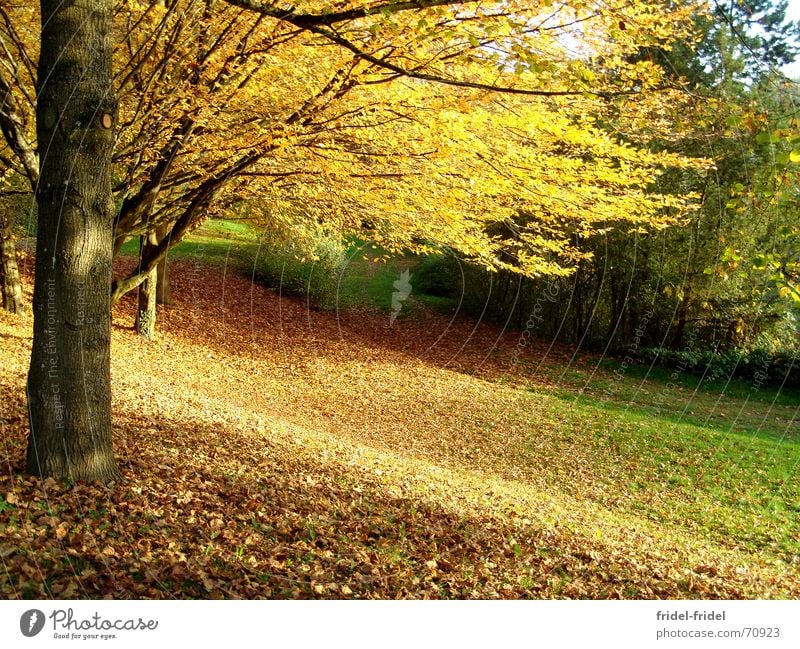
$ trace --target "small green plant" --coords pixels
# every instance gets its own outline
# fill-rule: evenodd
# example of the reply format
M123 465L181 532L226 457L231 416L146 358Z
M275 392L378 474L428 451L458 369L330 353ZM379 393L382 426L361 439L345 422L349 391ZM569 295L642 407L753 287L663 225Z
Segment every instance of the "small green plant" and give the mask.
M7 502L1 494L0 496L0 514L16 509L15 505Z
M255 270L254 275L255 279L284 294L306 297L310 304L321 309L335 309L338 283L346 263L342 245L332 238L321 236L317 241L312 250L305 250L292 243L284 243L273 237L268 236L263 240L254 265Z

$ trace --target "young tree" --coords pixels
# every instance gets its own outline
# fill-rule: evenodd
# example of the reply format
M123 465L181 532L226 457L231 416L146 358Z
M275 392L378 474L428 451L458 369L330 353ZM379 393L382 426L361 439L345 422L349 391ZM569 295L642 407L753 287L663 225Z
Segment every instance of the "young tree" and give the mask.
M0 52L0 126L9 154L0 156L0 166L3 186L0 196L7 192L18 195L20 186L27 181L31 192L35 192L39 176L38 161L29 137L24 111L20 107L14 91L22 86L25 69L13 58L12 51L20 40L7 14L1 11L2 19L0 26L0 38L4 46ZM13 230L14 212L6 208L0 216L0 301L5 310L18 314L24 312L24 303L16 255L16 243ZM14 74L13 83L9 80L8 71Z
M60 479L113 480L118 474L112 447L110 373L110 295L113 213L110 167L117 102L112 82L112 0L76 0L68 4L57 0L41 0L41 51L38 68L37 137L40 147L40 178L36 196L39 210L34 293L34 339L27 387L30 423L27 468L32 474Z
M16 256L16 246L13 228L13 213L3 204L0 208L0 307L11 313L22 314L25 310L22 288ZM6 184L6 178L1 178L0 183Z

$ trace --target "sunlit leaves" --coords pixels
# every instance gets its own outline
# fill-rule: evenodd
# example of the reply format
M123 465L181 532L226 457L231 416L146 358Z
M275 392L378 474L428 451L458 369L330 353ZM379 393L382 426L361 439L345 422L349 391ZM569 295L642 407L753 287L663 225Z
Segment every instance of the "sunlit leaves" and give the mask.
M183 0L165 5L129 1L117 11L118 45L115 56L121 102L116 161L117 190L123 206L117 236L136 235L160 222L172 222L200 199L209 201L203 217L253 202L264 223L294 224L293 239L311 239L318 228L344 233L373 223L373 236L390 249L448 247L490 268L506 267L529 275L567 272L581 256L570 242L575 232L586 234L617 224L624 228L661 227L691 208L691 196L665 196L654 191L659 174L666 168L697 164L674 155L655 154L642 145L648 134L670 132L678 111L671 97L657 93L663 71L652 63L631 58L641 46L692 38L692 7L647 2L553 5L526 2L464 3L398 12L389 7L335 24L337 33L366 57L327 37L327 22L314 32L271 12L264 16L219 3ZM443 86L398 76L395 69L419 72L455 82L570 94L550 97L525 97ZM512 239L499 239L490 232L522 213L535 217ZM314 16L332 11L328 4L309 1L295 4L292 16ZM365 1L337 4L336 12L375 6ZM616 111L619 132L609 131L606 118Z

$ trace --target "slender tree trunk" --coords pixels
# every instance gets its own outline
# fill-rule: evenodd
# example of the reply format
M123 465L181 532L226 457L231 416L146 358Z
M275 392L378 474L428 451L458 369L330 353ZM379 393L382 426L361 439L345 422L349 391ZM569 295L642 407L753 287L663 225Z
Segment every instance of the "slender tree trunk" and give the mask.
M156 268L156 298L157 304L164 305L168 305L172 304L171 286L169 282L169 276L167 268L167 256L165 255L163 259L159 263Z
M585 296L587 281L583 281L585 276L579 268L580 277L576 278L575 299L575 316L573 320L574 324L573 335L573 341L579 341L584 330L584 322L588 317Z
M34 293L34 338L28 382L30 433L26 466L32 474L60 479L111 481L119 476L112 449L110 371L110 297L113 207L109 167L113 146L116 103L112 82L112 0L41 0L42 29L37 94L37 135L40 146L40 178L37 194L39 212Z
M681 345L683 338L688 317L688 312L690 292L688 288L685 291L678 309L674 332L671 343L672 348L676 348Z
M158 267L154 267L149 273L146 280L139 285L138 290L135 329L140 335L149 340L153 339L155 333L156 313L156 303L158 280ZM157 245L156 235L153 233L140 237L140 258L145 258L150 247Z
M16 248L12 230L12 218L6 214L0 214L0 290L3 309L15 314L22 314L24 310L24 301L16 257Z
M165 253L163 257L157 266L156 297L157 304L164 305L168 305L172 303L171 287L169 279L167 264L168 253ZM157 239L159 243L166 237L168 237L171 229L169 225L163 225L156 229Z

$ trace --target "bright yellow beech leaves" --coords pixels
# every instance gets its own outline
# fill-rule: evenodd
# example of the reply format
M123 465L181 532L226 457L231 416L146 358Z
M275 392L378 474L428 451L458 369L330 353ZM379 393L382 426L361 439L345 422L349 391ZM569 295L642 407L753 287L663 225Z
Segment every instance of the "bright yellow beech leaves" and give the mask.
M666 138L675 126L672 91L661 88L660 68L637 56L643 46L667 48L677 39L691 40L691 16L698 5L657 2L422 2L422 9L389 2L295 3L292 7L248 0L225 3L190 0L163 3L130 1L118 4L116 66L120 97L120 125L115 159L119 202L118 242L163 224L173 225L176 239L191 231L187 224L242 204L254 205L266 226L281 220L299 240L322 228L339 233L370 227L371 236L390 249L448 247L491 268L508 268L530 275L567 272L579 257L574 238L616 225L625 227L662 226L691 207L690 198L659 195L656 182L663 169L697 164L677 156L650 152L635 135L640 130ZM30 25L30 9L8 9L12 22ZM35 59L33 42L24 56Z

